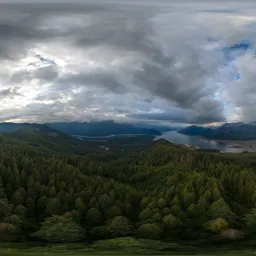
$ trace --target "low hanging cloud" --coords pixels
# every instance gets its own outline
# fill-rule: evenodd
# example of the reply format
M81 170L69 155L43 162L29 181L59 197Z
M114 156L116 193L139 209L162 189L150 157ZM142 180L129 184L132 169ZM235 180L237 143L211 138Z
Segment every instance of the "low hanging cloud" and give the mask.
M254 82L256 77L252 67L255 63L254 47L256 38L253 29L256 20L255 15L256 10L246 5L237 6L226 4L225 8L220 9L212 5L202 4L198 5L161 2L114 3L105 2L65 3L0 3L0 63L3 68L0 73L1 120L44 122L55 121L75 121L112 119L128 122L142 122L149 121L177 123L202 124L241 120L246 121L255 121L253 103L256 97ZM239 48L239 43L246 39L249 43L246 49ZM238 50L231 58L227 58L227 51Z

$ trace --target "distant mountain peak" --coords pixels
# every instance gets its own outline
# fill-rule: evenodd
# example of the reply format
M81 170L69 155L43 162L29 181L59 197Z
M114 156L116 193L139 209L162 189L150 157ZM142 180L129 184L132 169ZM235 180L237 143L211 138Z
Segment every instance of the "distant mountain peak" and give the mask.
M186 128L179 131L179 133L188 135L193 136L200 136L211 139L226 140L251 140L256 139L256 126L255 124L240 122L237 122L233 123L226 123L221 126L212 128L208 128L197 126L190 126Z

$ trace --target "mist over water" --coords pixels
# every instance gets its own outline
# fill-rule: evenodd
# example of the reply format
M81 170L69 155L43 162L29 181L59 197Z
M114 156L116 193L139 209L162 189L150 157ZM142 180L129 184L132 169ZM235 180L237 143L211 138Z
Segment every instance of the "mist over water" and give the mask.
M249 147L233 148L234 143L231 143L223 144L213 140L207 140L203 138L196 136L190 136L181 134L176 131L170 131L164 133L156 138L157 139L163 138L173 143L178 144L185 144L194 146L205 149L216 149L225 152L239 153L245 151L253 151L253 149Z

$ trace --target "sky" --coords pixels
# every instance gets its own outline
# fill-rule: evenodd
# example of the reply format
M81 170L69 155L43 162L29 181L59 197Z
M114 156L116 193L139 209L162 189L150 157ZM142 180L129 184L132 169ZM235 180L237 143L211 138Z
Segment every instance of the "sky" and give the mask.
M58 122L67 121L114 120L121 122L174 124L190 124L205 125L239 121L248 122L256 121L256 60L255 55L256 33L256 4L245 2L203 1L199 2L187 1L113 1L43 1L0 1L0 122Z

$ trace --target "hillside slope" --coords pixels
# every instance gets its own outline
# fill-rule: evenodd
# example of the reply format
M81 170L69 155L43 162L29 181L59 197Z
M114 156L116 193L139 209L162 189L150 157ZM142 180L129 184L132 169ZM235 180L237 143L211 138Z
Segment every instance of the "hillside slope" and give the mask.
M0 145L19 145L32 147L47 152L69 154L77 154L82 155L92 152L112 154L126 154L126 150L135 150L146 147L152 144L155 137L152 135L130 136L125 136L96 139L77 139L77 138L50 128L45 126L38 128L33 127L27 128L22 128L12 132L6 133L8 132L0 133Z

